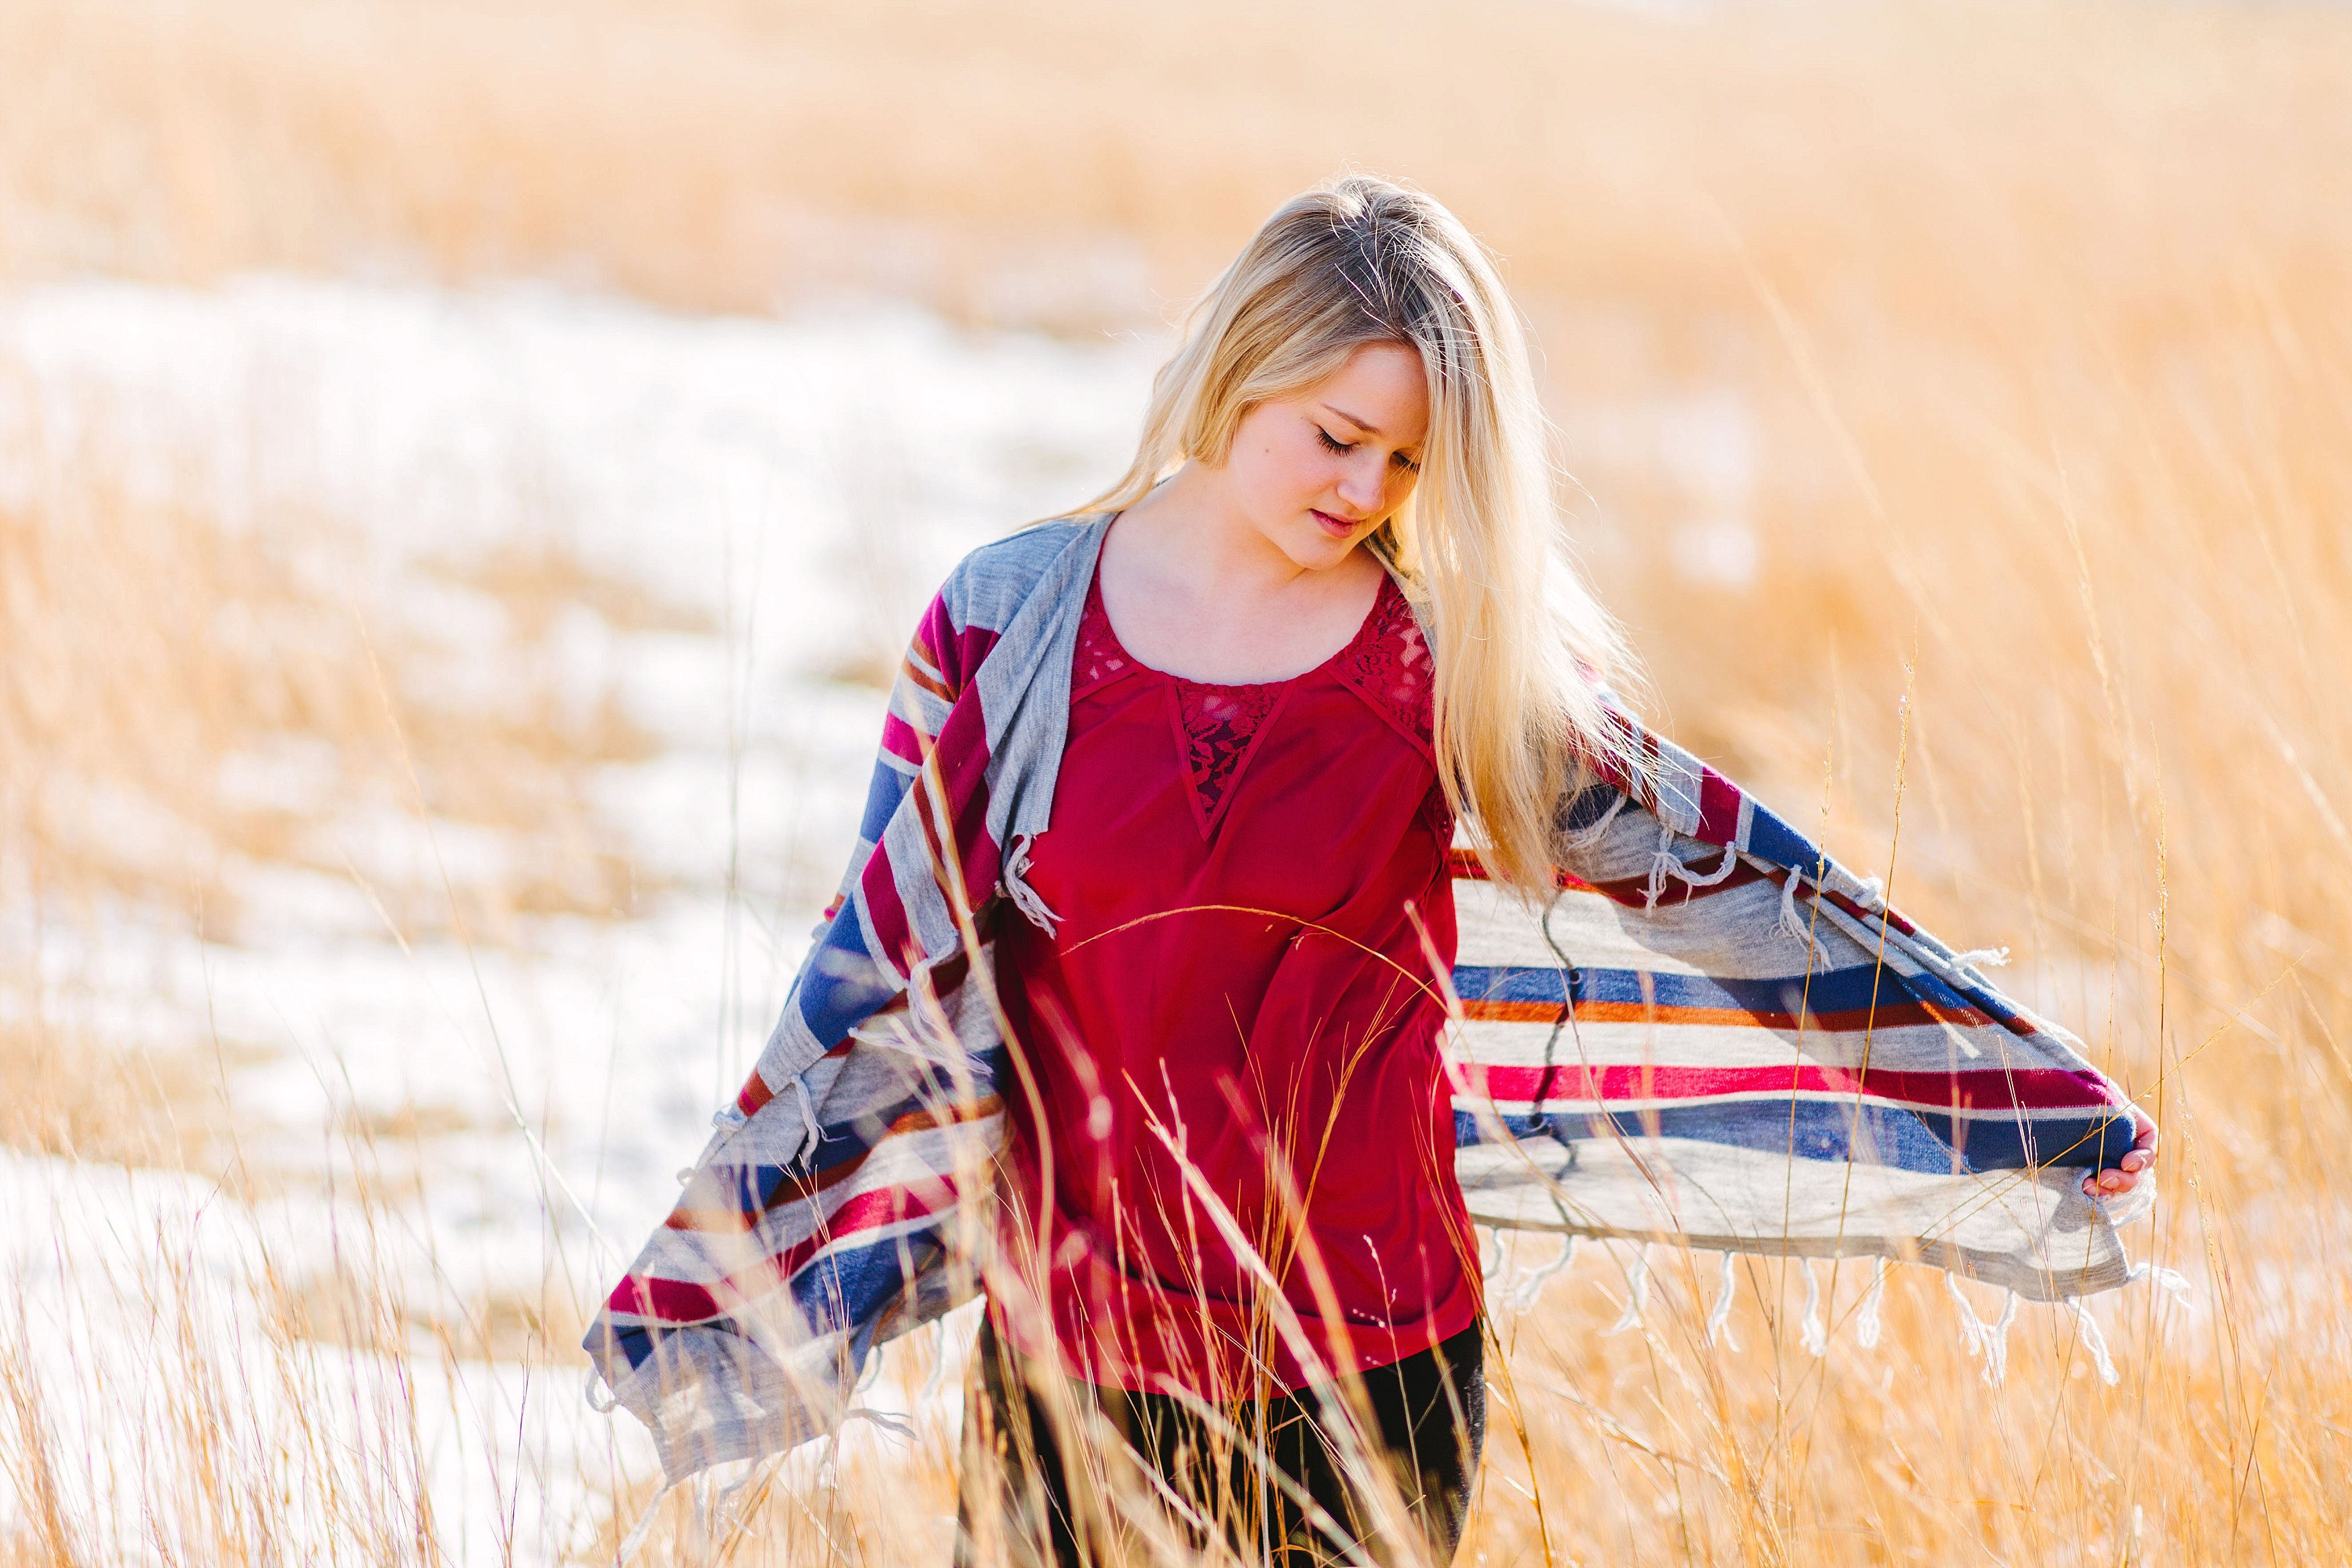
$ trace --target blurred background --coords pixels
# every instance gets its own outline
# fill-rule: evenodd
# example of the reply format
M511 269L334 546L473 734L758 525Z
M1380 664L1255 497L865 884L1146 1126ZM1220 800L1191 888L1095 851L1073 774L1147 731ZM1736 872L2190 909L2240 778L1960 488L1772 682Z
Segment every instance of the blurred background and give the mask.
M1626 1287L1608 1248L1546 1280L1550 1244L1494 1249L1508 1370L1464 1563L2307 1563L2352 1551L2352 12L2334 5L1472 0L1156 6L1066 0L0 0L0 1563L605 1563L656 1490L643 1434L582 1404L578 1333L756 1052L851 841L888 671L923 600L964 549L1087 498L1122 470L1173 318L1284 196L1346 168L1420 183L1496 247L1538 340L1571 542L1645 662L1658 720L1958 942L2011 948L2004 986L2067 1025L2164 1123L2163 1207L2131 1245L2189 1283L2019 1315L2002 1371L1966 1347L1938 1279L1898 1270L1875 1347L1853 1330L1859 1272L1831 1284L1827 1354L1801 1345L1801 1270L1744 1268L1731 1346L1702 1340L1713 1269L1664 1268L1644 1333L1605 1337ZM868 1402L909 1416L911 1439L866 1427L760 1470L726 1507L666 1503L649 1549L659 1561L944 1563L962 1340L926 1331L888 1354Z

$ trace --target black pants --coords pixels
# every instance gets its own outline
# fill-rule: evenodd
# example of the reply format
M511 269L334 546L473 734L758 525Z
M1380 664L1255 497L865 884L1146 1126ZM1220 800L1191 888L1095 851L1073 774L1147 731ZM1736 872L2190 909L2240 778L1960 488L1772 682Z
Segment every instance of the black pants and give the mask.
M1385 1467L1434 1562L1449 1561L1458 1542L1486 1432L1482 1333L1477 1325L1398 1364L1363 1373L1361 1392L1370 1417L1366 1448L1351 1477L1314 1390L1222 1407L1213 1417L1175 1397L1065 1383L1057 1395L984 1322L966 1396L957 1568L1094 1568L1146 1554L1151 1535L1199 1543L1207 1531L1221 1530L1242 1557L1287 1568L1385 1560L1378 1505L1360 1482L1365 1458Z

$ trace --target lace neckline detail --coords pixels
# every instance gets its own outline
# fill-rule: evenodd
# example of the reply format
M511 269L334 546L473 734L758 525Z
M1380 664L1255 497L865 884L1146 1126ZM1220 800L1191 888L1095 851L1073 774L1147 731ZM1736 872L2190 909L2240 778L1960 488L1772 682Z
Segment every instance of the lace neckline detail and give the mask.
M1130 675L1154 675L1172 688L1195 810L1204 834L1214 832L1255 743L1294 686L1322 671L1329 671L1360 694L1391 724L1425 746L1429 744L1432 659L1410 604L1392 579L1384 578L1368 613L1347 645L1312 670L1276 682L1236 684L1198 682L1166 674L1139 662L1120 644L1104 607L1097 577L1088 587L1073 660L1072 700Z
M1232 693L1285 688L1324 670L1331 669L1360 681L1376 671L1392 673L1401 683L1390 694L1401 703L1427 698L1429 657L1412 607L1392 578L1384 578L1372 605L1348 643L1317 666L1295 675L1264 683L1213 683L1194 681L1160 671L1136 659L1118 641L1102 600L1098 570L1088 586L1074 652L1071 692L1075 697L1129 674L1153 674L1179 685Z
M1392 578L1385 580L1360 633L1336 659L1337 672L1398 729L1425 747L1433 746L1433 656L1417 616Z

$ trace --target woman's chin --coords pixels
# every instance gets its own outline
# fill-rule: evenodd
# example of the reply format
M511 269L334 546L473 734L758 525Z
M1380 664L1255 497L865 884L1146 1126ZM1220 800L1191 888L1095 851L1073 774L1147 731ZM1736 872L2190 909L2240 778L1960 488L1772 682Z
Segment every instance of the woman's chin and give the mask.
M1288 559L1304 570L1328 570L1343 563L1353 551L1358 541L1355 536L1338 537L1319 526L1288 530L1276 538L1276 542Z

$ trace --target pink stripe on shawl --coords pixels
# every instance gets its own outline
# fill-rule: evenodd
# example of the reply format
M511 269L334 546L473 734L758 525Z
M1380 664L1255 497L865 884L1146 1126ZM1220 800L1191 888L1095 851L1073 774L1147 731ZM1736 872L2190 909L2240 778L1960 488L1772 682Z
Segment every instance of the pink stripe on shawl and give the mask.
M1742 796L1738 788L1712 768L1702 770L1699 792L1699 819L1696 836L1718 844L1734 844L1737 841Z
M982 626L956 627L943 594L934 597L916 630L903 674L929 694L951 705L939 737L926 737L896 711L886 716L883 748L919 770L909 788L934 878L947 894L952 883L942 873L946 852L940 836L940 796L950 814L965 894L977 905L995 889L1002 854L985 826L988 800L985 779L991 757L984 713L969 689L971 677L1000 639L998 630ZM923 956L896 883L899 872L885 844L870 858L860 878L860 895L877 944L872 957L903 976Z
M956 1197L952 1178L943 1176L925 1186L938 1188L937 1193L908 1187L882 1188L853 1197L837 1211L824 1228L761 1262L709 1284L654 1276L631 1276L623 1280L607 1301L607 1311L677 1325L738 1314L750 1303L785 1286L795 1274L824 1252L850 1244L857 1233L921 1218L952 1207Z
M1472 1088L1508 1105L1545 1101L1601 1102L1692 1100L1746 1094L1832 1093L1938 1110L2016 1108L2038 1111L2106 1108L2116 1103L2094 1074L2043 1069L1915 1071L1873 1069L1864 1073L1822 1064L1733 1068L1701 1068L1635 1064L1544 1066L1468 1065L1462 1068Z

